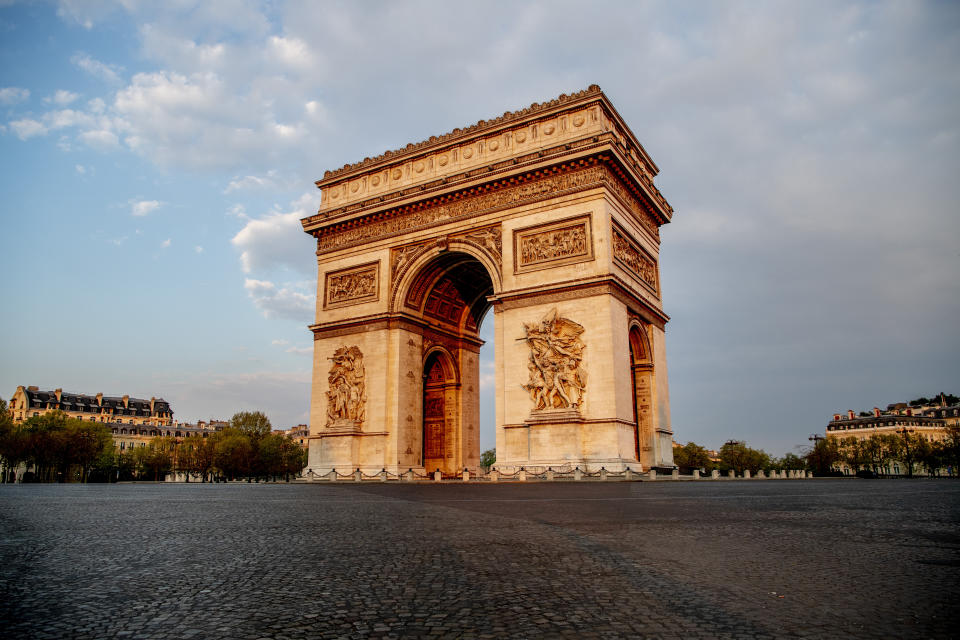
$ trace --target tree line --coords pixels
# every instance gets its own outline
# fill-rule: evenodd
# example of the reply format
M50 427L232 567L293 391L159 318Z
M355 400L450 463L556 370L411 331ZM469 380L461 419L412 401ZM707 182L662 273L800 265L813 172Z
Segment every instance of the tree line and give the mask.
M239 412L232 417L229 427L205 437L193 436L180 439L166 436L156 437L145 444L122 451L116 448L110 428L104 424L79 420L57 410L29 418L19 425L13 424L4 401L0 399L0 459L4 464L6 481L13 481L15 470L24 465L26 472L21 480L29 482L105 482L139 480L164 480L169 473L177 473L200 481L289 479L299 474L306 464L306 453L298 443L281 434L273 434L270 422L262 412Z
M724 473L731 469L741 475L746 469L755 475L758 471L783 470L807 470L819 476L839 475L839 466L845 464L855 472L870 472L876 475L886 475L895 462L904 465L900 475L911 475L922 472L935 476L950 468L955 476L960 468L960 425L946 426L946 438L941 441L930 441L918 434L909 431L895 434L875 434L863 440L853 436L844 438L815 438L815 444L799 456L789 453L780 458L773 457L762 450L754 449L742 442L730 441L723 445L714 460L706 448L693 442L673 446L674 461L682 474L697 470L707 473L715 469Z

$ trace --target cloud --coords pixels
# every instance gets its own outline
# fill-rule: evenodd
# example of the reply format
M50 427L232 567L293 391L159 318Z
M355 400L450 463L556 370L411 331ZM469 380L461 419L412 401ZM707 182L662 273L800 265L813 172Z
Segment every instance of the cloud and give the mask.
M293 354L302 355L313 355L313 347L291 347L287 349L286 348L285 352Z
M79 98L79 94L65 90L58 90L51 96L46 97L43 101L46 103L53 103L62 106L68 105Z
M0 89L0 104L5 105L12 105L29 100L30 92L28 89L16 87L5 87Z
M110 84L119 84L121 80L120 74L124 68L117 65L104 63L84 53L78 53L71 58L71 62L77 67L91 75L105 81Z
M111 150L119 147L119 140L116 134L111 131L102 129L86 131L78 135L78 139L91 148L99 150Z
M84 166L80 164L75 164L75 169L78 174L84 174L88 171L87 170Z
M46 134L48 130L41 122L29 118L9 122L9 126L21 140L27 140L32 137Z
M309 259L309 250L306 255L296 248L306 246L311 240L304 233L300 224L300 219L312 214L318 204L318 197L313 194L306 194L290 205L294 208L288 213L272 212L256 219L250 219L231 241L234 246L241 251L240 259L243 272L248 274L255 271L283 267L290 268L310 276L313 276L314 261Z
M156 200L144 200L140 201L130 201L131 209L131 215L138 217L144 217L161 207L162 203Z
M161 243L161 248L164 249L169 248L171 245L171 240L172 239L168 238Z
M269 170L263 177L251 175L240 177L234 177L229 183L223 193L228 194L234 191L255 188L271 188L276 186L275 179L277 172L276 170Z
M271 344L275 346L283 346L289 344L289 343L290 342L285 339L275 339L271 341Z
M201 246L198 245L194 247L194 249L195 253L200 254L201 254L204 252L204 248Z
M262 311L264 316L268 318L280 317L308 323L314 311L314 297L285 287L279 288L272 282L247 278L244 283L244 287L256 306Z

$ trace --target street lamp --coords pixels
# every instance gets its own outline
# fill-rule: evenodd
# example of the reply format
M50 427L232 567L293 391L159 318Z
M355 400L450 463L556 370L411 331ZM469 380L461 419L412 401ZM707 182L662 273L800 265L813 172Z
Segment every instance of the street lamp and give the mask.
M908 466L908 477L912 478L913 465L912 460L910 454L910 447L909 438L908 434L913 432L913 429L908 430L905 425L902 430L897 432L903 435L906 453L906 459L905 461Z

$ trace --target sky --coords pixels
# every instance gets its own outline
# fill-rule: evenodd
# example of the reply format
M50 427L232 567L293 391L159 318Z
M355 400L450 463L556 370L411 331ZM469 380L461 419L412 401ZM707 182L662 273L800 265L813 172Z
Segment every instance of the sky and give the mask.
M661 267L673 429L677 440L715 447L733 438L776 455L799 451L838 411L867 409L944 391L960 394L960 4L948 2L349 2L216 0L0 2L0 267L5 283L0 324L0 394L9 399L19 384L84 393L166 398L180 421L228 417L238 410L263 410L279 429L308 421L316 267L313 239L302 232L298 220L317 211L322 172L591 85L600 85L662 171L655 181L675 210L673 222L662 229ZM481 447L492 447L492 341L484 348Z

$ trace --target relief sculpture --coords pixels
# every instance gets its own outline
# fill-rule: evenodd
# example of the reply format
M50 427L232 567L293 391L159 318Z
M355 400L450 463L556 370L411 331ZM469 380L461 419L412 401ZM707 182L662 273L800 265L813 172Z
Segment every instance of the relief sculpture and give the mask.
M583 224L538 233L521 238L520 245L520 266L531 264L587 254L586 232Z
M552 309L540 323L524 323L525 339L531 350L528 364L529 380L523 387L530 393L534 411L561 409L580 409L587 382L587 374L582 365L585 344L581 339L585 327L573 321L559 316L557 309Z
M378 297L378 271L376 265L353 268L347 271L327 274L325 288L325 299L327 305L342 305L374 300Z
M329 389L327 393L327 427L357 427L365 420L365 374L362 354L357 346L339 348L330 359L333 363L328 376Z
M637 248L614 227L613 234L614 257L656 293L658 291L657 270L655 262L644 253Z

